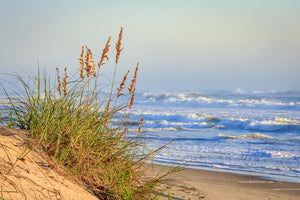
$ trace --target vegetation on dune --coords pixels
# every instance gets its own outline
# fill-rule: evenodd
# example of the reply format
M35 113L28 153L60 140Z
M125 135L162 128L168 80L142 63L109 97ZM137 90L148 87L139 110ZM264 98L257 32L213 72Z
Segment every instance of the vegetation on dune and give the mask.
M106 98L99 98L101 90L98 83L101 68L109 59L107 54L110 48L110 36L107 41L99 62L95 64L92 52L88 47L83 47L79 60L80 64L79 77L70 79L65 66L63 76L57 67L57 79L53 84L47 75L39 70L36 76L27 78L22 74L15 73L13 77L23 86L15 90L13 96L3 87L9 101L9 106L3 110L2 120L10 127L29 130L30 136L33 140L35 145L41 147L57 164L64 165L70 173L87 185L100 199L149 199L156 198L155 187L160 181L165 180L167 174L176 171L174 168L162 175L148 178L145 173L145 162L163 148L150 153L143 152L143 141L139 140L143 118L140 121L135 139L127 137L131 109L134 103L135 90L139 64L137 64L132 79L128 82L129 70L125 75L118 88L114 88L117 69L121 52L123 48L121 47L123 28L121 27L116 47L115 67L109 92ZM117 103L121 95L127 96L127 103Z

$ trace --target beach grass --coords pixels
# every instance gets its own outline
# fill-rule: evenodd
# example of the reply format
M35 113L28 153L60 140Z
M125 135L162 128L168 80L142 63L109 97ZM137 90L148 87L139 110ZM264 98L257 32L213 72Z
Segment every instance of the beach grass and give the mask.
M2 113L2 122L9 127L28 130L32 139L31 148L42 148L53 160L56 165L64 165L75 179L82 182L100 199L153 199L158 198L154 188L158 183L165 180L168 174L176 171L176 169L169 170L164 174L151 177L146 177L145 163L164 147L152 152L145 152L144 141L139 139L143 118L141 118L135 138L129 138L128 134L130 114L134 100L139 64L137 63L132 79L128 82L129 70L124 76L119 88L115 88L116 76L120 55L122 51L122 43L123 26L121 28L116 46L116 55L114 63L114 71L109 91L107 96L100 95L102 87L98 83L102 67L108 59L111 38L108 39L98 63L96 64L91 50L87 47L82 47L82 51L79 59L80 65L78 76L69 76L67 66L62 71L57 68L56 79L53 83L45 71L38 69L35 75L24 75L24 73L12 73L15 88L12 92L2 87L9 101L9 105ZM126 96L128 102L118 103L120 96Z

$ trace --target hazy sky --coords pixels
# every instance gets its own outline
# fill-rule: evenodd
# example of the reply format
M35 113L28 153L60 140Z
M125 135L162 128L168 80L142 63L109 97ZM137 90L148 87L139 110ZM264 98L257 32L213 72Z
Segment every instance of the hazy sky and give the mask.
M9 72L16 71L19 67L26 70L35 70L38 64L54 72L55 67L61 67L66 66L74 71L79 65L78 60L82 45L88 45L95 55L99 57L108 37L112 36L111 49L114 49L120 26L124 22L123 54L120 60L119 71L121 75L128 69L134 70L136 63L140 62L140 73L138 79L138 88L144 90L157 90L161 89L170 90L233 90L237 88L261 90L272 89L300 89L300 0L294 0L190 0L117 0L96 0L92 1L66 0L0 0L0 72ZM113 64L103 65L104 73L112 72ZM112 61L114 56L113 50L110 55Z

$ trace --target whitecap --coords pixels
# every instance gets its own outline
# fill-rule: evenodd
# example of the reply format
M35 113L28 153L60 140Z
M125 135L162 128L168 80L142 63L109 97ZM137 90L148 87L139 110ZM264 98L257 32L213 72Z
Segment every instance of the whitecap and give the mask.
M258 124L265 125L300 125L300 122L299 121L286 118L282 118L277 117L276 116L274 120L270 120L256 121L250 123L250 126L253 126Z
M241 94L245 93L245 91L239 88L238 88L233 92L236 93Z
M263 134L258 133L255 133L247 135L242 135L236 136L228 135L218 134L218 138L219 137L227 139L249 139L254 138L269 139L273 139L274 137Z
M290 152L276 151L267 151L265 152L271 155L271 157L278 158L287 158L300 157L300 155L297 155Z

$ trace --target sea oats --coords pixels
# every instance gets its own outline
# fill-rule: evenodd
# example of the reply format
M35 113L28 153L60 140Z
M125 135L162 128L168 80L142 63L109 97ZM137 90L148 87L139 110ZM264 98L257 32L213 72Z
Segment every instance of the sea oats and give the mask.
M118 91L117 97L119 97L124 94L120 92L124 89L125 84L129 71L129 69L126 74L125 74L122 82L121 83L119 88L117 89Z
M63 90L65 97L67 94L67 77L68 79L67 71L67 67L64 67L64 72L65 72L63 81L62 85L63 83Z
M110 36L109 39L108 39L104 49L103 50L100 62L98 64L98 68L100 69L102 65L106 64L104 63L103 62L106 57L107 61L109 60L109 59L107 55L107 54L109 50L110 44L109 45L111 38Z
M116 45L116 65L118 63L120 54L123 49L122 47L121 49L121 45L123 30L123 26L121 26L121 29L119 35L118 41Z
M61 87L61 82L59 74L59 69L56 67L57 74L58 84L57 90L58 89L60 96L62 94Z

